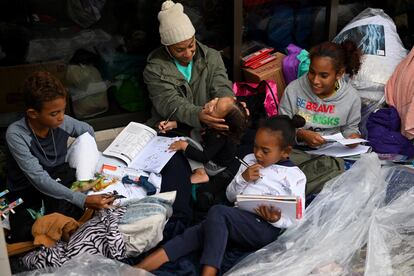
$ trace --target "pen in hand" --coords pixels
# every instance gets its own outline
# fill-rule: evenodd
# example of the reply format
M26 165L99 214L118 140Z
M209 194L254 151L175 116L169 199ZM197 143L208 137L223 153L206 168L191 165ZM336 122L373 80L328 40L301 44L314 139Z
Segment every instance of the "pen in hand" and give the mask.
M248 168L250 167L248 163L242 159L236 156L235 157L236 161L237 160L243 165L247 168ZM261 174L259 178L261 179L263 178Z
M169 116L164 123L164 125L168 124L168 123L172 118L172 116L176 113L177 109L177 107L176 107Z
M243 165L247 168L249 167L248 163L236 156L235 157L236 161L237 160Z
M176 112L177 111L177 107L176 107L167 118L163 123L163 126L166 126L172 118ZM158 130L158 132L162 131L166 131L163 129L162 130Z

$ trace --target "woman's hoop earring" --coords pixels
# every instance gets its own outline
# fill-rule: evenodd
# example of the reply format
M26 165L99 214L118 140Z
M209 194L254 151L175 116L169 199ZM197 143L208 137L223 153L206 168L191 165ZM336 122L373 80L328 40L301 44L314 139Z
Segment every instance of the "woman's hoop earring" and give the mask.
M335 85L335 91L338 91L340 87L339 82L340 81L336 80Z

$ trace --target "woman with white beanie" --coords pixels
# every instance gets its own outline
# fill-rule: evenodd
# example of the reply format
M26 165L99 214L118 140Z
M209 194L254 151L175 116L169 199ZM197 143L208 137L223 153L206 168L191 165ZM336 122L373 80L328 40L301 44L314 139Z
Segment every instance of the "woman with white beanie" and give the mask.
M163 46L155 50L148 56L147 65L143 74L153 106L152 111L152 116L146 124L155 127L173 113L171 120L179 121L180 126L194 128L200 128L204 125L223 130L228 128L223 119L219 119L210 115L208 110L203 110L203 106L209 101L214 98L234 95L231 88L231 83L228 79L227 73L219 52L200 43L195 37L195 30L189 18L184 12L183 6L179 3L168 0L161 5L161 10L158 14L160 39Z

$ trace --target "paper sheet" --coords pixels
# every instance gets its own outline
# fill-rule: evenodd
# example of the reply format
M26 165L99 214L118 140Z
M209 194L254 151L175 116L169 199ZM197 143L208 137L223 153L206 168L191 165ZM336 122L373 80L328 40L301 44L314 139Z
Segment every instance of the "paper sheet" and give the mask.
M341 157L357 155L365 153L369 151L370 147L369 146L359 145L357 147L353 148L348 147L343 145L338 142L333 142L335 143L330 143L316 150L305 151L310 154L320 155L324 155L336 157Z
M365 142L369 142L366 140L361 138L357 138L349 139L345 138L341 133L337 133L332 135L327 135L321 136L328 142L338 142L343 145L348 145L360 143Z
M124 196L127 198L121 199L117 199L115 203L113 204L121 203L124 201L137 198L138 199L142 198L146 196L146 191L141 187L139 187L135 185L127 185L129 184L124 185L121 181L118 181L117 183L110 185L104 189L100 191L97 192L91 191L87 193L89 194L87 195L113 193L111 192L115 191L119 194Z
M148 172L152 172L159 173L165 165L171 158L175 153L175 151L171 151L168 149L170 144L180 138L174 138L158 136L153 138L137 156L133 159L131 163L128 167L136 169L140 169Z

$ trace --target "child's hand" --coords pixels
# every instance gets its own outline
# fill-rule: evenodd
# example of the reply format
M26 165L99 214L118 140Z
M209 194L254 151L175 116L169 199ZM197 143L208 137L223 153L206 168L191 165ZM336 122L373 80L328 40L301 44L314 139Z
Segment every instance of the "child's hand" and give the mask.
M270 223L274 223L278 221L280 219L281 215L281 210L272 206L261 205L256 209L256 213L265 220L269 222Z
M89 195L86 197L85 204L84 204L86 208L94 209L96 210L105 208L109 208L115 199L115 198L110 196L101 194L96 194L98 195Z
M187 146L188 146L188 142L184 140L174 141L169 147L169 150L173 151L186 150Z
M259 164L255 164L251 166L250 166L242 173L242 177L243 177L245 181L249 182L257 180L259 177L260 179L260 169L264 168Z
M177 122L175 121L170 121L166 123L166 121L161 121L158 126L158 130L159 129L161 133L165 133L167 131L171 130L175 128L177 128Z
M347 139L352 139L361 138L361 136L359 134L355 133L352 134L347 137ZM354 143L356 144L351 144L347 145L348 147L353 148L357 147L360 143Z
M325 139L318 133L314 131L301 129L297 131L297 137L298 139L303 141L307 145L314 148L317 147L318 147L326 143Z

